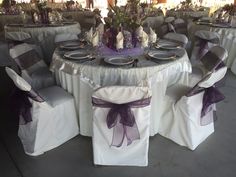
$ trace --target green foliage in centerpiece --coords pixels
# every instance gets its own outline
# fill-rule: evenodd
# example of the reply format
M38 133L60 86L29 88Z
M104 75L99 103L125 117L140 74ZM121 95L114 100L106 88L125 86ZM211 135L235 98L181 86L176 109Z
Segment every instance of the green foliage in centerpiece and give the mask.
M140 4L140 0L128 0L128 1L126 5L121 7L109 5L110 9L108 13L108 17L104 18L106 24L105 25L105 32L103 37L103 41L109 48L114 49L115 49L116 37L119 32L122 32L124 37L124 48L129 48L136 47L137 41L138 43L137 38L135 32L135 31L142 23L147 17L150 8L149 5L144 3Z
M148 4L144 5L144 3L140 4L140 0L129 0L126 5L122 7L114 6L114 7L110 5L110 10L108 14L108 16L105 20L107 26L110 27L118 28L121 27L130 31L132 31L142 24L143 20L147 17L147 13L146 15L145 12L144 8L148 7Z
M222 10L225 11L227 12L225 13L228 13L230 15L234 15L236 12L236 5L232 4L225 4L227 5L223 6Z

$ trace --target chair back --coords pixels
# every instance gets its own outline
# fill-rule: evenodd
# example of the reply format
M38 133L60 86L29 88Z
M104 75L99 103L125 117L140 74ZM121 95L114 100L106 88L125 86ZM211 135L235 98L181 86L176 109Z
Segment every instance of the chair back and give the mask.
M208 42L211 43L215 44L219 44L220 40L219 34L218 33L205 30L198 30L195 34L195 38L199 40L203 40Z
M163 16L155 16L153 17L148 17L144 20L143 25L144 26L148 28L150 27L155 30L163 24L164 20Z
M180 43L182 47L185 47L186 46L188 42L188 38L185 36L187 35L175 33L168 33L162 38L175 42Z
M204 76L193 88L186 93L186 95L187 97L192 96L201 92L205 90L206 88L210 88L210 87L214 86L214 84L220 81L225 75L227 71L227 67L225 66L211 73Z
M146 166L148 163L148 154L150 117L150 110L151 92L148 87L122 86L109 86L100 88L94 92L92 96L93 110L93 141L94 163L104 165L131 165ZM121 155L125 153L125 156Z
M170 23L174 22L175 18L176 17L170 17L172 16L165 18L165 23Z
M185 21L183 19L179 18L177 19L175 19L175 21L173 23L175 30L177 33L183 34L187 35L187 25Z
M222 47L218 46L216 46L212 47L201 59L201 63L202 62L205 68L206 69L211 72L214 71L214 70L219 68L219 65L222 65L224 60L228 57L228 53L227 50Z
M31 35L27 33L23 32L6 32L5 34L5 38L7 41L18 42L26 42L30 40L31 39Z
M38 54L29 44L23 43L24 44L17 45L10 49L10 56L14 59L21 70L22 72L26 71L29 75L37 69L43 67L47 67L47 66L44 61L40 58Z
M43 103L43 101L45 105L46 104L45 100L34 90L32 89L31 85L15 72L15 71L8 67L5 67L6 72L8 75L12 80L16 86L16 87L22 91L27 94L27 96L31 98L33 100L37 102Z

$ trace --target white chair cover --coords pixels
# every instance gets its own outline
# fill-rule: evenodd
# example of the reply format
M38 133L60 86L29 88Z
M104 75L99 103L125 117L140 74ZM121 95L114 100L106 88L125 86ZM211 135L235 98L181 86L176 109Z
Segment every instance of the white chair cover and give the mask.
M56 147L64 143L78 134L78 126L75 109L73 97L58 86L48 87L49 88L39 90L38 93L45 101L41 102L37 102L29 97L29 99L32 105L30 109L32 121L22 124L21 123L24 118L20 116L18 135L20 138L24 148L26 154L30 155L35 156L39 155ZM6 68L6 72L20 90L31 92L32 90L30 85L22 78L18 75L10 68Z
M162 16L155 16L153 17L148 17L144 20L143 25L145 27L148 29L151 27L154 31L155 30L159 27L164 23L164 17Z
M209 72L214 72L217 68L218 70L219 65L224 65L223 62L228 56L228 52L222 47L218 46L214 46L202 57L199 63L192 67L192 72L189 78L190 78L190 85L193 86L201 80L203 76L207 74Z
M149 133L150 111L150 105L142 107L131 108L139 131L140 139L135 140L129 145L127 145L128 142L126 137L124 137L124 141L120 147L115 146L111 146L112 141L114 137L113 133L114 127L110 129L107 126L106 119L109 109L110 108L103 108L95 106L93 108L93 144L94 164L103 165L116 165L139 166L147 166L148 164ZM151 94L149 88L145 87L123 86L111 86L101 88L94 92L93 98L100 99L112 103L121 104L143 99L151 98ZM117 122L118 126L123 125L119 122Z
M205 55L210 48L216 45L219 45L220 39L219 35L218 33L204 30L200 30L195 33L195 39L190 59L193 65L197 64L201 58L201 57Z
M25 43L18 45L10 49L10 56L14 59L21 70L22 77L28 82L31 84L34 89L39 89L54 85L55 85L55 81L53 76L51 72L49 70L47 66L42 59L40 59L35 50L29 45Z
M30 39L31 39L31 35L27 33L23 32L19 32L21 31L17 32L6 32L5 35L5 39L8 40L13 41L17 41L24 42Z
M187 25L185 21L183 19L179 18L177 19L175 19L174 23L173 21L173 25L175 29L176 33L178 33L182 34L187 35Z
M168 17L166 18L165 19L165 23L170 23L174 22L175 18L176 17Z
M69 41L78 40L78 34L64 33L62 34L57 34L55 37L54 43L55 42L56 44L60 44L58 43Z
M160 122L160 127L159 134L173 141L182 146L185 146L192 150L193 150L201 143L210 135L214 132L214 121L208 124L203 126L200 123L200 119L205 120L213 120L213 116L214 104L208 110L204 117L201 118L201 114L203 103L204 89L198 93L191 96L185 96L191 89L191 87L180 85L175 85L167 89L165 101L169 103L171 110L166 110ZM210 75L206 77L194 87L204 88L208 88L212 86L217 82L223 78L227 71L227 67L223 67Z
M185 36L187 35L175 33L167 33L167 34L163 36L163 38L171 41L179 43L182 47L185 47L186 46L188 42L188 38Z
M6 31L5 35L5 39L14 45L14 42L17 46L18 43L26 43L32 47L37 52L40 57L43 57L42 50L40 46L40 45L37 44L37 41L33 41L33 40L30 34L25 32L10 32Z

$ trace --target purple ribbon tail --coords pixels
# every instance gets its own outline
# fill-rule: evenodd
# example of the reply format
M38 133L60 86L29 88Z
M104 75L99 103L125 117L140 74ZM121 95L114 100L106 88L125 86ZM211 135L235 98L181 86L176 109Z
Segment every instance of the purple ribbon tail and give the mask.
M207 125L213 122L213 119L209 116L205 116L205 115L214 108L212 108L213 104L214 104L223 100L225 97L217 88L212 86L212 87L205 89L205 92L203 96L203 105L201 113L201 118L200 123L202 126Z
M198 56L197 54L197 59L199 59L199 60L203 57L205 53L204 52L207 48L208 50L208 41L201 39L200 40L199 47Z
M17 88L16 87L13 91L13 92L10 97L10 107L11 107L18 117L18 119L20 115L21 116L23 117L23 122L21 121L19 121L21 124L27 124L27 123L32 121L31 111L30 110L32 106L32 105L28 98L28 93L20 90Z

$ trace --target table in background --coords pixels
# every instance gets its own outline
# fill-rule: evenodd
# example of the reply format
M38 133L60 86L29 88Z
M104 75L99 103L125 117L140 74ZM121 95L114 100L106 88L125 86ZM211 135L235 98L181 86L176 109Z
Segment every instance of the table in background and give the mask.
M16 31L29 33L34 40L34 41L39 43L41 47L44 56L45 62L50 63L52 56L56 46L55 45L54 41L55 37L57 34L68 33L78 34L81 32L80 23L76 23L72 22L74 23L69 23L50 25L25 25L21 24L17 25L6 25L5 28L5 33L8 32L18 32Z

